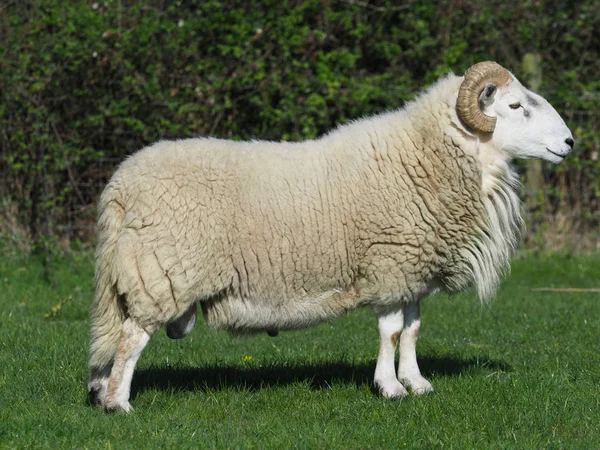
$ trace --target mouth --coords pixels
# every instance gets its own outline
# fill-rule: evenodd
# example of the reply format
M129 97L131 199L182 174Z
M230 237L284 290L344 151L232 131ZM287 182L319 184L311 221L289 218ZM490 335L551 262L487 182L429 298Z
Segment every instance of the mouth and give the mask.
M556 156L562 159L564 159L566 155L562 155L555 152L546 147L546 150Z

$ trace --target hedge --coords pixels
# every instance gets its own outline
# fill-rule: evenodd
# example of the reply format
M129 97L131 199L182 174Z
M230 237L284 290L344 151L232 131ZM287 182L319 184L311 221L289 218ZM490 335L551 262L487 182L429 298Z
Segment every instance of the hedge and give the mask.
M207 135L237 139L297 140L317 137L333 127L362 116L400 107L428 84L449 71L461 73L475 61L496 60L520 76L522 59L527 52L540 55L542 76L539 91L560 111L574 131L577 143L575 154L560 166L544 166L545 187L537 193L540 219L531 218L534 234L553 223L579 233L594 233L600 222L600 164L598 160L600 75L600 3L594 0L574 1L479 1L473 0L369 1L365 0L159 1L77 1L24 0L0 4L0 139L2 150L0 195L3 199L3 234L10 232L8 223L17 223L31 240L59 234L90 240L95 200L116 162L145 145L160 139Z

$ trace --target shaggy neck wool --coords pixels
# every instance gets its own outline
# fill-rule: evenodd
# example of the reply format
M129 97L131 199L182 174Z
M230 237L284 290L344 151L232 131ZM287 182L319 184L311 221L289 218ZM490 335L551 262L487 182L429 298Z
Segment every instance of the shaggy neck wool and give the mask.
M482 179L482 196L484 215L476 230L474 238L462 252L462 257L466 260L471 279L475 286L481 301L489 301L495 294L502 276L510 271L510 260L521 239L523 228L523 222L520 212L520 201L517 193L520 186L519 178L513 168L506 161L495 161L485 167Z

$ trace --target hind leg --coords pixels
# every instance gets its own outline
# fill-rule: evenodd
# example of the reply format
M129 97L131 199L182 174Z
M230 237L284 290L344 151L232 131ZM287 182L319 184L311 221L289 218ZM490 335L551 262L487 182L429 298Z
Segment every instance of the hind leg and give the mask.
M185 337L191 333L194 328L196 323L197 313L197 307L196 302L193 302L191 306L186 310L182 316L171 322L167 326L167 336L172 339L180 339Z
M122 325L121 318L113 315L112 320L107 320L108 315L99 316L95 313L92 317L92 337L90 346L88 378L87 389L90 403L103 406L105 401L108 384L109 379L120 338Z
M128 413L132 410L129 400L131 383L136 363L149 340L151 336L147 331L142 328L129 317L123 324L119 343L108 383L106 397L104 405L107 410L121 409Z
M112 362L110 364L101 368L95 367L90 367L88 378L88 393L89 399L92 404L104 406L105 402L106 394L108 386L108 382L112 367Z

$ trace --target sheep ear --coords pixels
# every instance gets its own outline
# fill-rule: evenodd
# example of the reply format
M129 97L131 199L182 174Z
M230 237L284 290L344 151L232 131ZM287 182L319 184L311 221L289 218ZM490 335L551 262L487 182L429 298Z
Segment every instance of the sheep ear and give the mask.
M492 83L487 83L479 96L479 104L482 111L486 107L490 106L494 101L494 97L497 90L496 84Z

